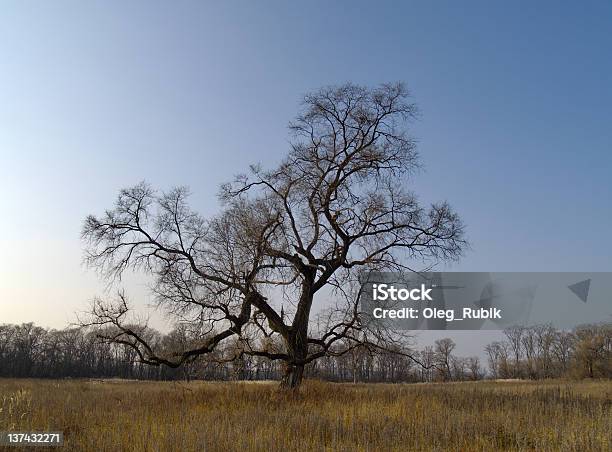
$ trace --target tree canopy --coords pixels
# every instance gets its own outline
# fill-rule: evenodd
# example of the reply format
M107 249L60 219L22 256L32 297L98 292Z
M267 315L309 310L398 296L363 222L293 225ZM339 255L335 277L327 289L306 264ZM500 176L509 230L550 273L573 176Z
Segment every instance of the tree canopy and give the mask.
M403 84L395 83L369 88L350 84L323 88L304 97L300 112L289 127L293 137L288 154L278 166L267 171L257 164L219 189L223 208L216 217L204 218L189 207L187 189L183 187L160 193L144 182L121 191L114 207L100 216L88 216L83 227L87 263L101 271L106 278L119 278L128 267L154 276L154 295L169 312L198 329L198 338L174 353L159 351L147 336L147 327L128 320L129 305L124 295L113 301L96 300L88 324L108 327L104 339L133 347L143 363L176 367L197 356L213 352L218 345L231 338L238 340L230 361L242 355L260 356L286 363L285 387L299 387L305 364L327 355L347 353L359 346L407 353L392 332L369 329L359 317L359 276L370 271L410 271L445 260L459 258L466 245L462 221L446 202L421 207L415 194L407 188L411 176L420 166L415 140L408 134L407 126L418 112ZM325 295L334 301L313 311L313 304Z

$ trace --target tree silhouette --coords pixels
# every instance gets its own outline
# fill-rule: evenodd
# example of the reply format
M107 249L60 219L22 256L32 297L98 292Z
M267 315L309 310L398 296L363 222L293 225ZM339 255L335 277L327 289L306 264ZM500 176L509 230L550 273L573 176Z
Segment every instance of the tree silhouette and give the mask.
M278 167L267 171L256 165L221 188L222 212L208 220L188 208L188 190L181 187L162 194L143 183L121 191L113 209L100 216L88 216L83 227L87 262L102 271L106 278L119 278L128 267L143 271L155 277L154 293L162 305L179 318L199 327L201 335L178 352L160 349L147 338L147 327L130 322L128 300L122 295L115 301L96 300L86 325L112 326L104 336L105 340L132 346L143 363L176 367L197 356L214 352L218 345L231 338L236 341L235 352L219 359L229 360L251 355L284 362L287 369L281 385L291 388L300 386L305 365L324 356L345 354L359 347L410 354L393 332L370 329L359 316L359 276L370 271L411 271L413 264L428 264L459 257L465 245L463 224L446 202L423 207L405 185L419 164L415 141L407 134L406 125L415 117L416 109L401 82L369 89L351 84L325 88L304 97L301 112L289 126L294 138L287 156ZM313 314L313 304L326 298L334 300ZM269 338L279 338L283 347L268 347Z

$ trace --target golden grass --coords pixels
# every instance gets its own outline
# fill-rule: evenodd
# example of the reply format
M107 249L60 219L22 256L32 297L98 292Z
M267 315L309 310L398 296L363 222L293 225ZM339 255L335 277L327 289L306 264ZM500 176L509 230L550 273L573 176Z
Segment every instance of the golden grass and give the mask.
M65 434L65 450L210 451L272 451L276 450L329 451L490 450L528 450L611 451L612 411L612 381L493 382L398 385L368 384L337 384L308 381L298 394L280 393L276 384L89 381L0 380L0 430L62 430Z

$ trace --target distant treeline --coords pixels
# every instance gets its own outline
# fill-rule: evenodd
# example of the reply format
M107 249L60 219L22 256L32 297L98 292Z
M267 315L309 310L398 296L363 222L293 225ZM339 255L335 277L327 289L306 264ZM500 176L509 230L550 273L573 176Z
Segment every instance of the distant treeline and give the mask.
M488 356L489 374L494 378L519 378L538 379L568 376L580 378L612 378L612 323L607 323L580 326L571 331L560 331L549 325L538 325L531 327L514 327L504 330L505 340L494 342L486 346L485 350Z
M412 357L364 348L354 350L341 356L330 356L311 364L307 369L307 377L336 381L385 382L414 382L478 380L484 378L548 378L564 376L589 377L612 377L612 328L609 324L583 326L571 331L559 331L547 325L524 328L515 327L504 331L506 340L491 343L485 349L489 359L487 371L476 356L465 358L454 355L455 343L449 338L437 340L434 345L415 352ZM20 325L0 324L0 377L47 378L118 378L164 380L189 379L220 380L248 380L279 379L283 372L282 364L265 358L244 355L237 359L227 362L224 357L232 354L230 349L237 349L239 344L229 344L216 354L198 358L178 369L161 366L157 367L140 363L136 354L130 347L102 342L96 336L95 331L73 328L61 330L46 329L28 323ZM186 328L180 327L165 336L157 332L157 344L168 351L181 349L184 344L193 341ZM275 348L281 344L270 344Z

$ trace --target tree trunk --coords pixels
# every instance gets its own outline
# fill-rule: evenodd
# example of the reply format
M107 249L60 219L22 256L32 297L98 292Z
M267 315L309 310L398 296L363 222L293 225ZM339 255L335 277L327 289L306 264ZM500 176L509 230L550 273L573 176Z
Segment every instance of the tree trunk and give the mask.
M286 389L297 389L301 384L303 377L304 367L304 363L308 353L308 325L313 298L312 288L316 274L316 270L311 270L306 274L302 285L302 289L295 316L292 322L290 336L286 339L290 360L286 365L285 373L281 382L281 388Z
M297 390L301 384L303 377L304 365L297 365L287 364L285 372L280 385L282 389L286 389Z

